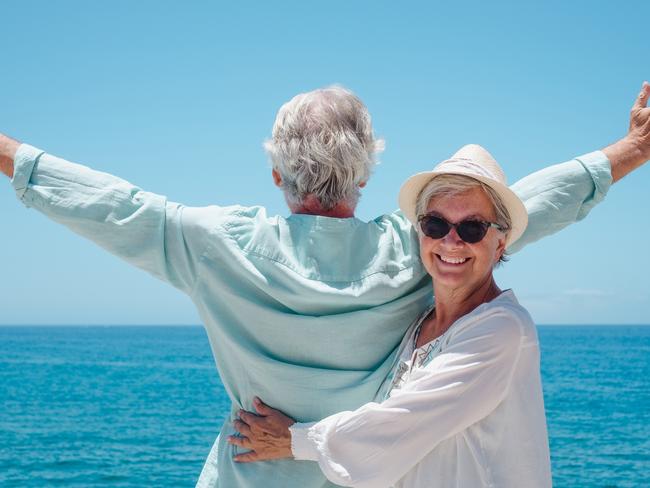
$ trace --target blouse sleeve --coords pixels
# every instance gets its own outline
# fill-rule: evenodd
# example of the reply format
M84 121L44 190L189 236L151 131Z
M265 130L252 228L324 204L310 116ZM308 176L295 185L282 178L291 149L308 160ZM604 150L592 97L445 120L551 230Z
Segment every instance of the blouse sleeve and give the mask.
M489 311L475 322L455 332L445 350L435 358L401 389L393 392L392 396L381 403L369 403L354 411L341 412L311 424L294 424L291 429L293 454L296 459L317 461L321 469L330 481L344 486L367 487L389 487L402 477L441 441L454 435L490 414L506 396L520 352L523 334L520 320L513 311L500 307Z

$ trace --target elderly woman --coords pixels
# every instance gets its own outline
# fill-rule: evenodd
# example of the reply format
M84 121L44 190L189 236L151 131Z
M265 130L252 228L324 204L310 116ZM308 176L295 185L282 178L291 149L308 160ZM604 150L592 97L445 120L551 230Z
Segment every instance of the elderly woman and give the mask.
M542 487L551 485L550 464L539 365L539 349L535 327L527 311L518 303L512 290L501 291L493 278L493 268L503 259L506 247L518 239L527 225L527 215L522 202L506 187L503 172L491 156L482 147L470 144L430 172L415 175L405 182L400 193L400 207L419 231L421 259L433 281L436 292L435 305L425 311L406 333L392 371L381 390L378 403L369 403L353 411L340 412L315 423L300 424L256 399L257 414L242 412L236 426L241 435L229 438L231 443L253 451L236 457L236 461L246 462L287 457L316 461L327 478L338 485L365 487Z

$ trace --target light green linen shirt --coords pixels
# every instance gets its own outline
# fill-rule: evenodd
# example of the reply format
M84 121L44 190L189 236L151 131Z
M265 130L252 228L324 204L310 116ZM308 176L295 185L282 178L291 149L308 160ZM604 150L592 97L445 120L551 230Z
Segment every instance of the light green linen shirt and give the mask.
M198 486L222 487L311 488L330 486L315 462L287 460L238 465L231 460L238 449L225 441L234 432L231 423L239 408L252 409L251 399L255 394L299 421L308 423L372 400L390 368L396 348L406 330L432 298L431 281L419 261L417 236L400 211L365 222L356 218L340 219L306 215L268 216L263 207L187 207L141 189L117 177L71 163L23 144L15 157L12 184L21 201L128 262L169 283L190 296L203 320L222 382L233 406L204 468ZM605 195L611 183L610 164L602 152L595 152L530 175L512 187L526 204L530 218L528 230L517 243L518 248L583 218Z

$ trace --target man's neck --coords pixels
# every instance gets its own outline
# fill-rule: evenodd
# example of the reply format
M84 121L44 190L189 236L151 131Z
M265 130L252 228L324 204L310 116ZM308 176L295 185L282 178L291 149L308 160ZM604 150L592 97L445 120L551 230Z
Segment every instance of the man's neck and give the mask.
M330 209L325 209L317 198L309 194L300 205L291 205L290 209L292 213L297 214L317 215L320 216L336 218L353 218L355 208L345 203L340 203Z

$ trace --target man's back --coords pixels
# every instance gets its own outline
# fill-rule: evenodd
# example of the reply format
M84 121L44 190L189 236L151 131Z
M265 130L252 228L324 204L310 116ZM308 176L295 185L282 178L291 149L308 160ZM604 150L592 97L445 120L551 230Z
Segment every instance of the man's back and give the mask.
M233 408L222 428L216 455L212 454L203 471L199 486L288 486L321 487L327 483L316 464L288 461L238 465L231 460L238 450L224 440L235 433L231 423L240 408L250 409L253 396L257 395L301 421L312 421L342 410L355 408L372 398L389 370L394 350L409 325L431 298L431 282L418 260L417 239L404 217L396 213L367 223L354 219L339 219L302 215L268 218L262 208L213 208L184 209L184 219L203 222L220 221L197 269L199 280L192 295L203 319L223 382L233 402Z

